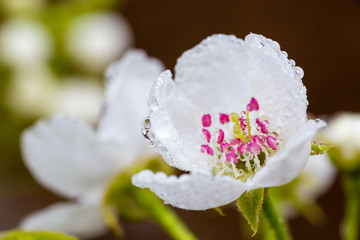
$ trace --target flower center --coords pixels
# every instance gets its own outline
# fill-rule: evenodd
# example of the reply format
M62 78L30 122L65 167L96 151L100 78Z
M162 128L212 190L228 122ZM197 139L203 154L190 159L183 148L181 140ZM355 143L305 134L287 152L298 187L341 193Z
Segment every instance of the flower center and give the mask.
M235 112L228 114L220 113L219 120L221 128L216 128L212 127L212 117L209 113L202 116L202 137L201 152L207 155L214 175L228 175L244 181L250 176L260 169L265 163L268 157L278 150L278 145L282 142L278 135L275 131L271 131L271 127L269 122L265 116L258 116L259 104L255 98L251 98L246 110L242 111L239 115Z

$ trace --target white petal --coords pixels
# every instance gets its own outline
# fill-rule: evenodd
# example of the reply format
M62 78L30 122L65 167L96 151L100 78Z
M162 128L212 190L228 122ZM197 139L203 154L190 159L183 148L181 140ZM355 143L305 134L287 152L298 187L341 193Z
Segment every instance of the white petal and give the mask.
M191 210L204 210L225 205L237 199L246 189L246 184L240 181L231 179L230 177L218 176L215 177L206 173L200 173L184 174L179 177L173 175L168 177L162 172L155 174L149 170L145 170L133 176L132 180L134 185L143 188L148 188L166 203L176 207Z
M325 154L319 155L311 156L304 169L301 173L299 177L301 179L296 190L299 196L306 199L313 200L327 191L333 183L335 179L336 175L336 168L332 164L329 159L326 153Z
M208 113L222 113L239 112L245 109L251 97L255 97L259 101L260 107L260 113L268 116L273 127L281 127L284 135L290 135L292 131L302 125L306 119L307 102L306 97L306 90L301 81L302 69L292 66L292 61L288 60L286 53L281 51L278 43L259 35L249 34L244 41L233 36L221 35L214 35L206 39L192 49L184 53L178 60L176 67L175 81L180 90L202 110L201 114Z
M234 36L220 35L213 35L204 40L198 45L184 53L178 60L175 69L175 81L180 90L190 99L205 113L222 112L229 113L235 111L241 111L251 95L246 90L246 81L249 80L248 73L249 66L247 62L244 44L243 40L238 39Z
M22 136L22 150L25 162L27 166L37 180L46 187L55 192L64 196L71 197L79 196L92 191L98 190L110 181L118 171L122 169L129 161L125 151L116 142L104 141L99 140L89 126L81 122L67 118L55 117L48 121L40 121L33 127L26 130Z
M309 159L311 148L311 142L317 130L326 125L323 121L316 122L310 119L306 124L290 137L279 152L269 158L265 166L261 169L248 181L249 187L251 189L284 185L297 177L300 173Z
M170 165L183 170L188 170L203 169L207 167L207 162L200 153L201 121L201 116L189 101L177 90L176 85L172 79L171 71L164 71L153 85L150 94L148 104L150 110L149 115L151 124L149 136L154 143L157 150L161 153L163 157Z
M58 231L84 238L91 238L103 235L106 231L107 227L103 219L102 213L99 205L84 205L76 203L55 203L55 204L30 214L23 219L19 225L20 229L27 230L52 231Z
M148 57L144 51L138 50L129 50L121 60L111 65L107 71L106 96L104 107L104 113L100 121L98 130L101 137L105 139L117 139L125 143L129 143L129 147L135 147L136 152L143 147L149 145L142 135L141 130L141 123L147 114L147 108L146 103L151 86L163 69L162 63L157 59ZM142 144L141 147L137 145Z

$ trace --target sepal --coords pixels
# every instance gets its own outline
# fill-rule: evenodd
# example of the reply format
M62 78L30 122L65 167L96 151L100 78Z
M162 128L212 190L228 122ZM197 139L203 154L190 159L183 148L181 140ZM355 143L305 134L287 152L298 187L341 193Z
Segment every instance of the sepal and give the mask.
M250 226L253 231L253 235L255 235L258 229L259 220L260 216L260 212L262 208L262 205L264 197L264 190L263 188L259 188L251 191L248 191L244 193L238 198L236 202L238 209L242 214L249 224Z

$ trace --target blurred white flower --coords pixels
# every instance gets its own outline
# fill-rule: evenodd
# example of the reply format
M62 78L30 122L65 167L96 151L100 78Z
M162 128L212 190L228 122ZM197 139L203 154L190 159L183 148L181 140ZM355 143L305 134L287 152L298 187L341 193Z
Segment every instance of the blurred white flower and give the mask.
M324 154L311 156L304 169L296 179L288 184L276 188L272 188L271 191L273 198L276 199L277 204L276 205L279 211L283 213L289 219L296 217L300 214L310 222L315 225L322 225L326 219L326 214L317 203L316 201L319 197L327 192L334 182L336 177L336 169L330 161L330 160L325 152Z
M334 163L344 169L348 170L352 170L356 168L360 168L360 114L356 113L345 113L333 118L329 122L329 127L323 130L320 135L320 139L333 147L329 152L331 158Z
M123 17L113 13L101 12L96 13L88 13L77 17L67 31L65 37L66 49L69 55L83 68L90 71L101 71L110 63L119 58L122 53L132 44L132 34L129 25Z
M7 104L13 111L20 115L28 117L46 116L52 111L51 106L57 90L57 85L55 80L55 76L51 73L50 69L40 63L30 68L19 69L14 72L6 93Z
M304 169L298 177L299 179L296 190L297 196L301 199L303 199L308 202L310 201L314 201L323 194L330 188L334 181L336 176L336 169L330 161L326 153L323 154L311 156Z
M180 208L194 210L203 210L228 204L241 196L244 191L286 184L298 176L308 160L310 155L312 139L317 129L325 126L325 122L319 121L307 120L306 111L307 107L306 90L302 83L303 70L296 66L294 60L288 60L286 52L282 52L278 43L259 35L249 34L244 41L233 36L215 35L208 38L192 49L185 52L177 61L175 79L174 83L170 71L164 71L153 85L148 102L150 120L145 127L148 136L158 151L171 166L190 172L179 177L173 176L168 177L162 172L155 174L149 170L145 170L133 176L133 184L139 187L148 188L167 203Z
M30 68L46 60L52 55L53 49L53 41L50 34L44 26L44 25L39 22L29 18L15 18L6 22L1 26L0 33L0 57L2 61L16 68Z
M94 79L89 79L82 77L76 76L68 77L58 84L55 94L54 94L49 113L57 115L63 115L81 119L87 122L91 123L95 123L98 119L98 115L102 100L103 100L103 87Z
M104 106L104 112L100 117L99 127L95 130L88 125L75 119L55 117L48 121L40 121L33 127L25 131L22 137L22 151L26 165L38 181L48 189L64 197L71 199L71 202L57 203L27 216L20 224L21 229L36 230L56 230L83 237L95 237L102 234L107 228L101 215L101 204L104 192L112 180L124 169L145 154L149 154L150 149L140 130L142 116L147 112L146 103L146 97L152 82L164 68L158 60L147 57L143 51L133 50L126 53L123 59L111 66L107 72L106 94Z
M48 67L42 64L34 65L30 68L19 69L15 71L8 87L6 97L8 106L15 112L21 116L30 117L49 116L53 114L61 114L79 118L94 124L97 120L97 116L101 105L103 93L103 87L93 79L86 79L82 77L75 76L60 80L55 77Z

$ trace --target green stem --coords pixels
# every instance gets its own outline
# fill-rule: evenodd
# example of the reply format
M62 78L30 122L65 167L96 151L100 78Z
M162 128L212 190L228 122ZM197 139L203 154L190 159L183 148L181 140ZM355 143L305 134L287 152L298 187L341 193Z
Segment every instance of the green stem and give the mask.
M266 191L265 193L263 206L262 206L264 213L264 214L267 219L269 224L275 235L277 240L288 240L292 239L290 235L289 234L288 230L284 221L279 215L274 204L272 199L270 195L270 191Z
M348 172L343 175L344 186L345 196L345 215L343 221L344 232L343 239L346 240L357 240L359 236L358 227L359 229L359 207L360 185L360 170L355 172Z
M171 208L163 204L163 202L159 199L148 189L145 189L138 192L140 195L136 197L138 204L145 209L151 218L155 220L158 224L162 226L165 231L174 239L179 240L195 240L197 239L176 214Z

